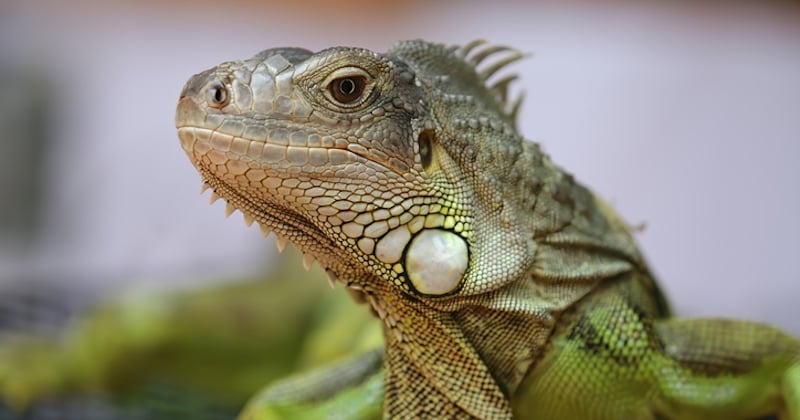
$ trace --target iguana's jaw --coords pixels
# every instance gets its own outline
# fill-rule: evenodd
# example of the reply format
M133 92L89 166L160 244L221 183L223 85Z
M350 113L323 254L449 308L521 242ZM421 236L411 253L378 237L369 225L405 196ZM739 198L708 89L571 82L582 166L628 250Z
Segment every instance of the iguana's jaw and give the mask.
M274 232L279 252L283 250L290 241L304 254L303 263L307 270L315 260L326 270L329 280L351 277L357 269L346 254L323 232L291 208L275 201L269 200L270 196L248 194L220 177L193 146L197 143L198 129L190 127L180 127L178 131L181 143L203 179L203 191L211 189L211 203L221 198L226 202L226 216L238 210L243 214L244 222L249 226L256 222L265 237Z

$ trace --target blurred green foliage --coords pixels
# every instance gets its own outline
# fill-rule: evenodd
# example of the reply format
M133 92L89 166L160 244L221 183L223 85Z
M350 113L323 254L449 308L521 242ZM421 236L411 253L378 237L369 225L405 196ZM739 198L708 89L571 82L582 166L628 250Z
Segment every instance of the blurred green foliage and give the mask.
M298 273L300 258L295 252L286 252L279 268L264 279L223 284L200 290L181 292L152 292L130 293L102 303L56 337L24 334L0 341L0 399L15 410L24 410L40 401L62 397L101 395L136 404L138 395L155 385L184 391L197 398L226 406L241 407L257 391L274 380L293 372L318 366L380 346L382 338L379 326L366 307L358 307L341 287L331 290L323 283L321 269Z

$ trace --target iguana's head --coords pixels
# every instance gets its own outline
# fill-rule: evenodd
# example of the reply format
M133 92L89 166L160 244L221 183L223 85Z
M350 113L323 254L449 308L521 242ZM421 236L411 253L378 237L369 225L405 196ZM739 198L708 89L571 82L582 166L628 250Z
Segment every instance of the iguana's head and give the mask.
M529 255L527 235L522 235L514 213L507 209L503 184L513 180L511 166L497 162L512 162L521 152L520 140L513 129L513 111L503 103L507 84L512 78L501 79L494 89L484 87L485 79L501 66L520 57L513 52L481 75L474 68L485 57L508 49L488 48L469 55L476 43L460 49L413 41L400 44L384 56L363 49L335 48L316 53L296 48L268 49L248 60L228 62L191 77L182 91L175 119L181 144L207 185L228 202L228 210L242 210L247 222L257 221L265 232L275 232L281 244L288 240L321 263L329 274L356 288L378 280L409 294L432 297L476 294L503 285L498 280L514 278Z

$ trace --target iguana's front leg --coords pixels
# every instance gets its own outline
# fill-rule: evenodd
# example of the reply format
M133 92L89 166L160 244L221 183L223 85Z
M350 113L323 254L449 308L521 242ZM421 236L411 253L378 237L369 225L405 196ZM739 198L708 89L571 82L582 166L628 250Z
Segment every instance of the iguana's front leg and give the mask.
M384 377L382 367L382 348L354 356L349 359L326 368L322 368L279 381L260 392L249 402L240 416L238 420L319 419L337 419L360 420L379 419L383 410L384 395L383 391Z
M577 418L608 419L751 419L777 414L782 418L796 419L800 413L800 341L773 327L752 322L715 319L678 320L658 317L647 304L648 297L642 294L634 281L622 280L591 296L561 317L563 322L554 335L544 356L535 366L517 395L515 407L520 418L573 419Z

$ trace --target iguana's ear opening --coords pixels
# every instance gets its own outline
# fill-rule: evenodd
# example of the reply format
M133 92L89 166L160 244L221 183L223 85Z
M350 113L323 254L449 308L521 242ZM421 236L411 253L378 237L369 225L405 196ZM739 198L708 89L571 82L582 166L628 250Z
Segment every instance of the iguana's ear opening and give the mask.
M433 161L433 145L435 134L434 130L430 129L424 129L418 136L418 143L420 162L424 170L428 171Z

